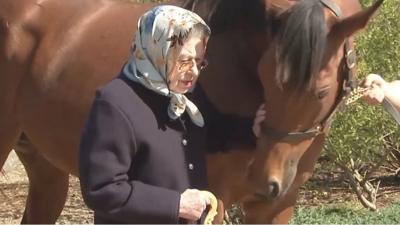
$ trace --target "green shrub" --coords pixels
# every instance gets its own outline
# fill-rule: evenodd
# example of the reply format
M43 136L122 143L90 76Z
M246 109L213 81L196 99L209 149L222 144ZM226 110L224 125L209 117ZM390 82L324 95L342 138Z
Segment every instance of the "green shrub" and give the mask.
M367 106L359 102L347 108L344 113L340 113L336 118L333 124L330 136L326 144L324 153L330 156L337 163L344 164L349 166L353 161L356 168L367 165L373 166L380 162L382 156L385 152L385 140L390 139L398 148L400 143L400 131L399 126L395 122L382 107L375 107ZM398 13L400 9L400 1L396 0L386 0L377 15L370 23L367 29L360 33L356 40L356 48L358 55L358 74L360 79L370 73L376 73L380 74L388 81L399 79L400 69L400 18ZM372 0L364 0L362 4L370 5Z

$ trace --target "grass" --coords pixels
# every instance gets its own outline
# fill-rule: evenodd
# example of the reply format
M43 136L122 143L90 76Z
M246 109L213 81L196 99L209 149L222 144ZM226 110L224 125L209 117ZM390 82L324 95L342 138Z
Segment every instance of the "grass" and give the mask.
M290 224L400 224L400 202L396 202L389 206L380 209L376 212L374 212L361 208L354 207L354 205L348 203L322 206L318 207L303 206L299 206L296 208L295 215Z

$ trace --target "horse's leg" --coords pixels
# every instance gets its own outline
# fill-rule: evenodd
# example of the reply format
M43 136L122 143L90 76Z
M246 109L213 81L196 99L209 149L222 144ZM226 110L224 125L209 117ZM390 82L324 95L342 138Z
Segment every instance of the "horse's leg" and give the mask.
M16 128L12 129L8 129L7 132L0 132L0 169L3 168L5 162L17 139L19 135L19 130Z
M14 121L12 117L11 117L7 114L6 113L4 117L1 109L0 112L0 169L2 168L10 152L14 146L19 137L20 131L16 121Z
M50 164L44 157L40 155L36 148L30 143L28 139L23 137L19 142L15 149L17 154L24 166L29 178L29 191L26 203L25 211L21 223L26 224L26 223L33 224L46 224L55 223L63 208L66 200L68 189L68 174Z

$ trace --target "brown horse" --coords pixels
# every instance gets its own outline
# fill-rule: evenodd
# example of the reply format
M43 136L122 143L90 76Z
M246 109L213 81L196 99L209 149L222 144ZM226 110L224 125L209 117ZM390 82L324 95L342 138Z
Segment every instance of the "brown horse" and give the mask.
M330 118L343 96L342 85L348 83L347 75L352 73L346 66L345 53L352 48L347 38L365 26L383 0L362 11L358 0L305 0L301 1L279 0L189 0L183 5L197 12L209 21L213 31L208 50L210 65L201 78L201 82L212 102L223 112L251 116L260 104L265 101L268 116L263 125L263 132L257 143L257 149L214 154L209 157L210 188L227 204L240 201L246 214L246 223L287 223L291 216L299 188L310 176L328 130ZM11 149L15 148L29 176L29 192L22 223L54 223L63 208L68 188L68 174L78 175L78 149L80 133L93 98L95 88L114 77L128 56L128 49L135 30L138 17L153 5L149 4L138 5L127 2L110 0L63 1L47 0L0 0L0 166L2 166Z
M209 176L211 189L228 204L239 201L245 210L245 223L288 223L292 215L299 188L311 175L325 138L328 133L331 120L351 88L355 71L355 62L351 36L360 29L364 28L371 17L383 1L379 1L369 8L362 11L358 1L328 1L320 0L290 1L268 0L264 4L256 1L245 2L235 1L226 2L222 1L213 16L207 16L198 11L204 18L209 18L214 34L210 44L209 57L212 64L202 81L210 96L221 110L229 112L252 113L254 109L259 89L250 80L258 75L263 87L264 102L267 110L267 117L263 125L263 132L258 141L256 151L233 151L229 154L216 154L209 157ZM235 92L217 89L227 83L232 90L241 90ZM240 11L244 14L233 14L232 10ZM232 21L223 20L219 17L228 18ZM224 67L216 62L229 65ZM254 14L247 14L250 9ZM236 83L237 78L242 83Z

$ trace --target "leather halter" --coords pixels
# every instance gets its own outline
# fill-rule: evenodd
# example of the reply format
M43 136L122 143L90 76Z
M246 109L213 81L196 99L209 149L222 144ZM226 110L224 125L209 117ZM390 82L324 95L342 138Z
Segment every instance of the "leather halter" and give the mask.
M350 93L354 89L355 85L355 78L353 70L356 64L356 56L355 52L352 48L350 42L346 37L344 45L344 53L345 67L343 68L344 72L344 77L343 86L332 111L320 123L313 127L304 131L290 132L279 131L273 128L265 126L262 126L262 133L266 134L270 137L282 141L299 141L311 138L323 133L327 134L330 128L333 119L337 112L344 107L344 100ZM338 5L330 0L320 0L321 4L333 12L336 16L340 18L342 17L342 13Z

